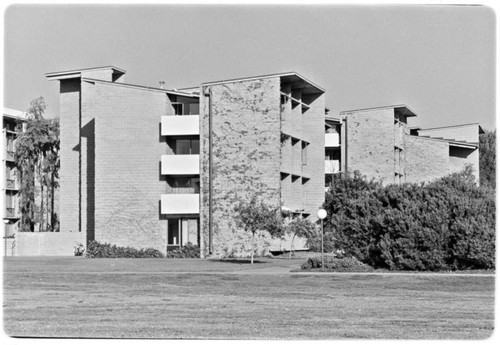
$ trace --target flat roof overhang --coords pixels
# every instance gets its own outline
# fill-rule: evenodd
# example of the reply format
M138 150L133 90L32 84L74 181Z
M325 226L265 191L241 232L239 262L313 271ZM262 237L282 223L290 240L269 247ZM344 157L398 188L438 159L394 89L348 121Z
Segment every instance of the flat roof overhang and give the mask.
M394 109L395 113L398 115L403 115L409 117L416 117L417 115L407 106L403 104L399 104L401 105L392 105L376 107L364 108L360 109L348 110L340 112L340 114L345 115L349 113L360 112L376 110L387 109Z
M185 93L178 91L159 88L124 83L114 82L97 79L89 78L82 78L82 80L87 82L96 83L107 84L115 86L126 87L146 90L150 91L154 91L164 93L171 95L182 96L182 97L199 99L199 95L197 94Z
M122 69L112 66L105 66L101 67L73 70L47 73L45 75L48 80L60 80L67 79L80 78L83 72L92 71L105 70L110 69L113 71L113 75L120 76L126 73L126 71Z
M450 128L462 127L473 126L477 126L478 128L478 132L479 134L483 134L485 133L483 129L479 124L480 123L466 123L468 124L463 124L444 126L428 128L418 128L421 129L423 131L428 131L445 129Z
M295 72L286 72L288 73L283 73L263 75L251 77L231 79L224 80L211 82L202 83L201 86L208 86L220 84L239 82L270 78L281 78L281 81L287 83L292 83L296 89L300 89L304 94L315 93L324 93L326 90L320 87L299 74Z
M465 148L473 150L478 148L479 146L478 144L468 143L455 142L449 141L449 145L455 147Z

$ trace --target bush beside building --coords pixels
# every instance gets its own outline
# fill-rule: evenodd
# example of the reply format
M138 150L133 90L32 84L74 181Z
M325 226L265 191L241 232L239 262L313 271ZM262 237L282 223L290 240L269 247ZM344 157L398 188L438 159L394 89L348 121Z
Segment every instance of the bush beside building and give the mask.
M348 254L373 267L397 270L446 270L495 269L495 196L491 189L476 186L470 172L467 168L464 172L453 174L426 184L408 184L383 186L379 183L362 178L358 173L335 180L326 197L325 208L330 216L325 220L325 251L343 250ZM309 242L313 250L319 247L318 238Z

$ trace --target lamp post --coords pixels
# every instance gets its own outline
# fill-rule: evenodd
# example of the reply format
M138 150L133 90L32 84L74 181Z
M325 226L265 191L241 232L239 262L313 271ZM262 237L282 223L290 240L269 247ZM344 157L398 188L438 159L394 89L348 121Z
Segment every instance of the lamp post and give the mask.
M326 219L327 214L326 210L322 209L319 209L317 212L317 216L321 221L321 257L322 271L324 268L324 230L323 221L325 217Z

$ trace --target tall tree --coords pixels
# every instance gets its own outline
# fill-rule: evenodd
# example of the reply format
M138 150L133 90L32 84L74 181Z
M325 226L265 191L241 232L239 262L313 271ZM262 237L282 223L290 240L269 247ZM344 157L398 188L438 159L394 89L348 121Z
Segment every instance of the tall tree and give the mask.
M20 132L15 145L15 162L20 175L20 191L21 195L20 206L22 214L21 231L33 231L36 223L40 224L40 231L46 231L53 230L56 218L54 207L55 189L58 185L57 183L59 167L59 147L60 143L59 134L59 123L57 119L45 119L43 115L46 109L46 105L42 96L31 102L27 112L28 118L24 125L24 130ZM40 197L36 198L36 181L40 189ZM40 205L35 205L38 198ZM20 122L18 126L23 126Z
M496 172L496 130L492 131L485 131L485 133L480 135L479 152L480 179L480 183L482 186L489 187L495 189L496 187L496 180L495 176Z

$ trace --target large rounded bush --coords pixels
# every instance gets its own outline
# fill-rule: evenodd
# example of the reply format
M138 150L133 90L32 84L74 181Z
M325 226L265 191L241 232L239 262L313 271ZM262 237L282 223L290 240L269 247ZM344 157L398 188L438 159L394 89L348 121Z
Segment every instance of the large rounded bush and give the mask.
M364 179L359 173L335 179L326 197L325 208L329 215L325 221L325 251L333 251L340 249L373 267L400 270L446 270L493 269L495 260L495 195L493 190L476 186L470 171L466 170L426 184L408 184L383 186L378 183ZM309 241L311 249L320 249L320 238L314 238Z

